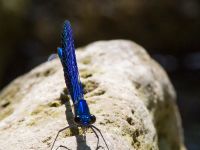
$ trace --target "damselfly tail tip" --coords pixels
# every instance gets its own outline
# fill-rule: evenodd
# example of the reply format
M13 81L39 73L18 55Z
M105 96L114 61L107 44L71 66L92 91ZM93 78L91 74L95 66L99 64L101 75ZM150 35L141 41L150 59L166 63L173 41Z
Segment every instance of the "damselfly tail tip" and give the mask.
M66 28L72 27L71 26L70 21L66 20L65 19L63 27Z

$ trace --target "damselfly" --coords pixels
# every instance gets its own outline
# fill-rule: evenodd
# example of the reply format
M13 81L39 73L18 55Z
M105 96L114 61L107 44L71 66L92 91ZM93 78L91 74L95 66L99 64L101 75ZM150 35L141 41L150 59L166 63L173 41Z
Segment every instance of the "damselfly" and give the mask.
M96 117L90 113L90 111L87 103L85 99L84 100L84 95L82 85L80 79L76 60L74 43L71 26L69 21L65 21L64 24L62 33L61 48L58 48L58 55L62 64L64 73L65 82L71 98L73 102L74 106L74 120L77 126L79 126L86 130L89 128L91 128L97 138L97 146L98 148L99 141L99 137L97 133L100 133L101 136L108 150L109 150L108 146L100 130L92 124L96 122ZM57 135L52 145L51 150L53 149L54 145L59 134L61 132L67 129L67 128L71 128L71 126L68 126L58 131Z

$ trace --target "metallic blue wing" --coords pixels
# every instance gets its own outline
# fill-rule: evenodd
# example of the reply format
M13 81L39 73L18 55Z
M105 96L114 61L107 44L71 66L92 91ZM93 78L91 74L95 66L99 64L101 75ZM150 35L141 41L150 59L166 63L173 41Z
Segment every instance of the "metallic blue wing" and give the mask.
M72 31L69 21L65 21L64 23L62 35L61 48L58 48L58 54L60 58L61 62L63 66L64 73L66 85L68 89L72 99L74 103L76 103L81 99L83 99L83 91L80 80L79 75L76 59L75 53L74 42L73 38Z

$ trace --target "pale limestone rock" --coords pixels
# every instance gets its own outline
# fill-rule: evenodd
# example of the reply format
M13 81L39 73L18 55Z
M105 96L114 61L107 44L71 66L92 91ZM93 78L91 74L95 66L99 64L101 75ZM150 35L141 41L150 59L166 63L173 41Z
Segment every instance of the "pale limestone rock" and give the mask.
M180 118L175 101L176 97L174 90L166 74L160 66L153 60L150 57L142 47L130 41L122 40L115 40L111 41L99 41L77 50L77 55L78 65L82 81L86 92L85 97L93 114L98 118L95 124L102 132L111 150L154 150L158 149L165 150L184 150L182 130ZM43 64L37 67L28 73L18 78L8 85L0 94L0 134L0 150L44 150L49 149L58 130L73 123L73 118L69 103L67 96L61 93L66 92L62 68L59 59L54 60ZM86 135L86 143L77 132L75 128L71 134L69 130L61 134L54 146L64 145L72 149L95 149L97 140L93 133L89 130ZM100 145L105 147L101 138ZM61 105L66 101L68 105Z

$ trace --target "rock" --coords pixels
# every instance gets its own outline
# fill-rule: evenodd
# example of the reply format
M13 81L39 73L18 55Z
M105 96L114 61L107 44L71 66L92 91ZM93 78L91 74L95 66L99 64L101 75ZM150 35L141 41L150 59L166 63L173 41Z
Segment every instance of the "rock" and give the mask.
M150 57L142 47L130 41L120 40L114 40L112 41L101 41L93 43L76 51L80 74L85 93L85 97L93 114L98 118L95 124L101 130L111 150L127 150L131 149L142 150L154 150L158 149L165 150L185 150L180 117L176 104L176 95L172 85L163 69L153 60ZM44 150L49 149L58 131L66 126L73 124L72 103L68 98L63 75L63 71L59 60L57 59L47 62L37 67L26 74L16 79L3 90L0 95L0 109L1 113L0 118L0 148L3 150L26 150L24 149ZM63 145L73 149L96 149L97 139L92 131L88 130L86 134L86 143L82 138L81 129L73 128L62 133L57 140L55 147ZM100 145L105 147L101 137L100 139Z

